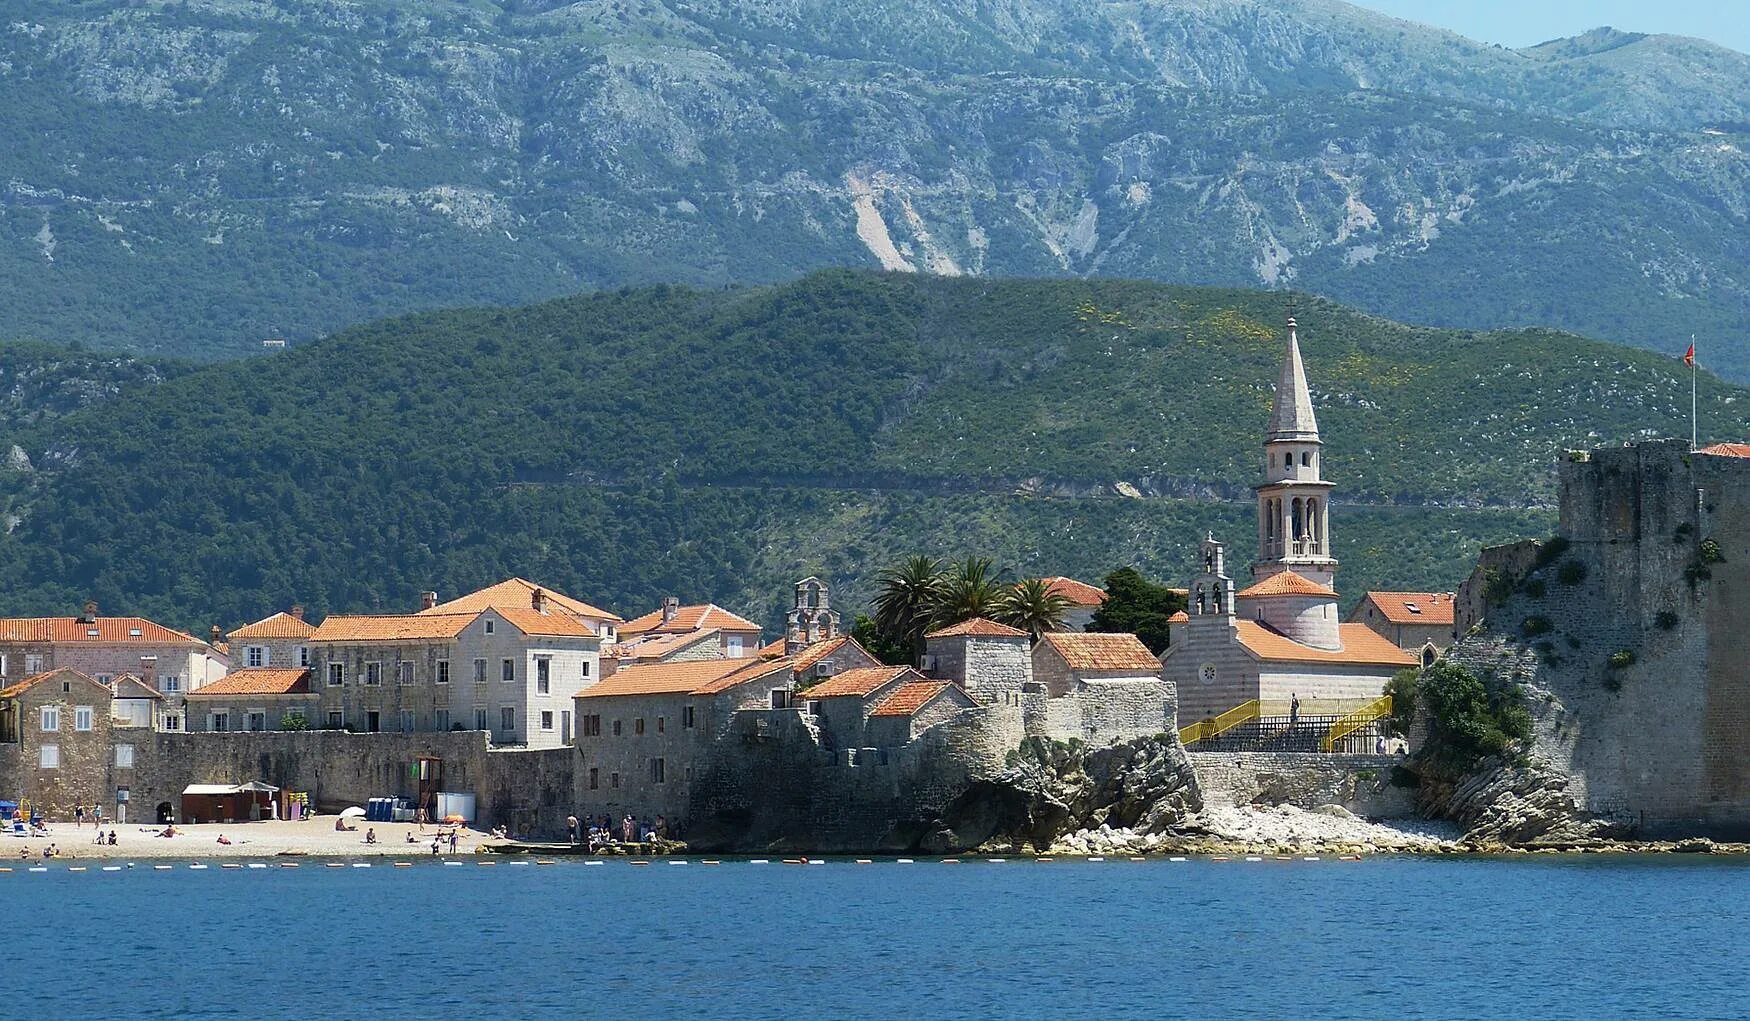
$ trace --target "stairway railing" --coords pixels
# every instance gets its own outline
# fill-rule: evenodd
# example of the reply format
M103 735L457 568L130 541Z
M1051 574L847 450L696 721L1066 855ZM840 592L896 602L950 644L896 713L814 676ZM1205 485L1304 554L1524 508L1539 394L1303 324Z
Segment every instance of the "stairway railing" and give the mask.
M1234 727L1259 718L1261 711L1261 702L1255 699L1241 704L1213 718L1205 719L1181 728L1179 733L1181 745L1188 745L1212 738Z
M1392 713L1392 696L1386 695L1342 717L1331 727L1320 743L1320 750L1327 753L1333 751L1337 743L1347 736Z

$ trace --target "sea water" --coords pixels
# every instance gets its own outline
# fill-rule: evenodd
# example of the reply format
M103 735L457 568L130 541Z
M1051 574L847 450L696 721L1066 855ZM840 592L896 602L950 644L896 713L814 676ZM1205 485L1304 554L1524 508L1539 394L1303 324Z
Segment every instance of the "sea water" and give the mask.
M20 1018L454 1019L459 1018L1496 1018L1742 1018L1750 1015L1750 860L1587 857L1565 858L1087 862L1079 860L831 861L822 867L688 859L685 867L608 862L442 867L428 859L411 867L327 868L313 860L296 869L129 869L0 874L10 947L7 990Z

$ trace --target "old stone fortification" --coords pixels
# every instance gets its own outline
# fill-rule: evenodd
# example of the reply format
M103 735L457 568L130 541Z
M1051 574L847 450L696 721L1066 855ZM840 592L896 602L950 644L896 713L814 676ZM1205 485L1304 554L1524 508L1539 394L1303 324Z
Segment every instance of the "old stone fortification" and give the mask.
M1404 761L1396 756L1371 755L1193 752L1189 754L1205 804L1237 806L1286 804L1310 810L1334 803L1361 817L1377 819L1399 819L1418 815L1414 787L1392 783L1393 769Z
M1461 591L1458 618L1463 634L1449 656L1493 685L1521 685L1536 726L1528 763L1516 766L1494 763L1480 776L1438 789L1436 807L1461 820L1526 839L1587 831L1587 820L1644 837L1689 834L1735 837L1750 832L1750 661L1744 636L1750 633L1750 460L1691 454L1684 443L1663 442L1570 455L1560 469L1561 524L1555 541L1489 550Z

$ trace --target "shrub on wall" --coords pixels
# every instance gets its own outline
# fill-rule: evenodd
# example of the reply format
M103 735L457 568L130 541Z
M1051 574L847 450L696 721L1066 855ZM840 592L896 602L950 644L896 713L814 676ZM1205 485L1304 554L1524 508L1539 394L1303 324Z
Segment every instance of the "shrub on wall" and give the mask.
M1521 626L1522 633L1527 637L1534 637L1546 634L1553 630L1554 626L1548 617L1540 615L1531 615L1524 619Z
M1532 731L1532 719L1522 704L1522 696L1518 685L1486 684L1467 670L1443 660L1422 672L1418 684L1418 697L1427 706L1428 734L1425 753L1458 765L1466 765L1484 757L1505 754L1515 742L1528 738Z
M1610 655L1608 662L1609 666L1613 669L1622 669L1633 665L1636 661L1636 654L1631 650L1620 650Z
M1664 630L1671 630L1675 628L1680 620L1679 616L1674 612L1669 610L1663 610L1656 615L1655 620L1658 627Z
M1564 562L1558 570L1557 577L1562 584L1569 585L1576 585L1585 580L1588 574L1588 568L1584 562L1576 560L1569 560Z
M308 720L300 710L291 710L283 714L280 723L280 730L285 731L306 731L311 729Z
M1542 598L1546 593L1546 582L1541 578L1529 578L1523 585L1521 590L1530 598Z

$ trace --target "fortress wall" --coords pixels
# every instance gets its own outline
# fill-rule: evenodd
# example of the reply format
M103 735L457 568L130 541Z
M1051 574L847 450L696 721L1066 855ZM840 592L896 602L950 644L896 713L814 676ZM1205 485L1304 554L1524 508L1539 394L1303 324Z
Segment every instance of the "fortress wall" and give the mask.
M1206 805L1246 806L1256 804L1289 804L1309 810L1334 803L1360 816L1376 819L1412 817L1416 815L1415 790L1391 785L1391 770L1403 761L1396 756L1204 752L1188 752Z

